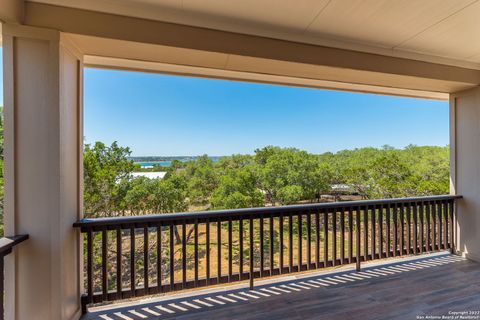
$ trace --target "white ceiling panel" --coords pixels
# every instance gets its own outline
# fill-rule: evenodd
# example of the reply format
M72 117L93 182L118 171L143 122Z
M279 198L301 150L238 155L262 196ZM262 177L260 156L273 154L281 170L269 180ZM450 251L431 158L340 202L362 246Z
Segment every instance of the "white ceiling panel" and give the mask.
M473 56L470 58L468 59L473 62L480 63L480 54Z
M200 1L196 0L183 0L183 10L193 12L211 17L211 22L210 27L216 27L214 22L218 17L222 17L223 23L234 27L236 32L241 32L246 29L253 30L252 28L262 29L266 31L279 32L279 31L303 33L316 17L319 13L329 2L329 0L303 0L289 1L267 0L204 0Z
M394 47L411 38L473 2L473 0L423 0L419 1L393 0L351 0L347 1L341 0L332 0L312 24L306 34L312 34L322 38L328 38L390 48Z
M480 2L476 2L460 12L454 14L402 44L398 49L433 55L448 57L452 57L458 59L470 60L476 57L480 54Z

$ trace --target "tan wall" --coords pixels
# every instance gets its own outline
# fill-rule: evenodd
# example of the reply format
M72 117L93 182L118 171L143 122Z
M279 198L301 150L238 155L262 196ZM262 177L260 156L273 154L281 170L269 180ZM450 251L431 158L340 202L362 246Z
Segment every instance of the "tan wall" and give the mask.
M7 259L6 278L7 319L67 319L78 318L80 285L79 276L79 238L71 224L80 217L79 176L80 169L79 145L81 134L79 122L80 107L81 63L79 56L67 42L63 41L59 32L19 26L5 25L3 29L5 65L5 119L6 124L5 147L6 194L5 225L7 234L29 233L30 239Z
M457 249L468 257L475 260L480 261L480 165L480 87L453 94L450 102L451 113L452 183L452 191L465 197L457 203Z

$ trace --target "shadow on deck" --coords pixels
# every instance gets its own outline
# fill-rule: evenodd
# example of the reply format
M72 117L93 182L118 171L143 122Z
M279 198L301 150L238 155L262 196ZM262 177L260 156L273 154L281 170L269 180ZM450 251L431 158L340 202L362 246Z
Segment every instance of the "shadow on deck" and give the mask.
M443 252L399 259L373 262L364 264L361 272L356 272L349 267L336 270L289 276L256 282L255 290L249 291L245 284L185 293L91 309L82 319L124 320L141 319L286 319L414 319L423 315L447 315L451 312L480 310L480 264L465 259L460 257Z

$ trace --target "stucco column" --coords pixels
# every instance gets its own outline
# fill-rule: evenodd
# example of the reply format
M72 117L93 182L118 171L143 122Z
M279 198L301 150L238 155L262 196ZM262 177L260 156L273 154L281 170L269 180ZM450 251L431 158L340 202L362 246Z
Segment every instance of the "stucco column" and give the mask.
M6 258L6 319L77 319L80 314L80 300L81 278L79 270L81 256L80 249L80 238L71 225L81 216L81 151L82 131L81 116L82 66L81 55L63 34L57 31L9 24L3 26L5 130L5 229L7 235L29 233L30 239Z
M456 249L468 258L478 261L480 261L480 87L476 87L468 90L452 94L450 100L450 116L451 130L450 134L451 156L451 188L452 192L465 197L457 202L457 224Z

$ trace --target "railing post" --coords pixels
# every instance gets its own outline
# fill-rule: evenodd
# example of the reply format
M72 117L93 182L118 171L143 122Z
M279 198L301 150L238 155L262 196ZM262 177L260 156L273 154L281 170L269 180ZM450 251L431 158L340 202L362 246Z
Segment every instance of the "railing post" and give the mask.
M360 234L361 230L360 225L360 215L361 207L357 207L356 214L356 271L360 271L361 270L360 253L360 244L361 238Z
M455 203L453 200L450 200L449 203L450 224L451 228L450 229L450 250L451 254L455 254L455 248L454 229L454 221L456 204Z

